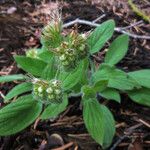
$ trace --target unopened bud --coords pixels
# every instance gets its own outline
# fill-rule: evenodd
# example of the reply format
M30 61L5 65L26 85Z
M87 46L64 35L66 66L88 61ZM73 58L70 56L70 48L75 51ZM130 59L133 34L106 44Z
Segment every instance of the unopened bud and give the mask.
M46 92L50 94L51 93L53 92L53 89L50 87L46 89Z

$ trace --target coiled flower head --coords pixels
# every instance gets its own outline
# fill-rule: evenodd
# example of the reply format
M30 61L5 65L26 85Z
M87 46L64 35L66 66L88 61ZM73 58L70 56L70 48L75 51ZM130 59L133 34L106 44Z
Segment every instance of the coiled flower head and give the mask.
M66 71L72 69L74 69L78 64L78 62L87 56L86 44L85 43L85 38L84 38L76 32L74 31L70 33L66 39L66 41L62 42L60 45L60 46L55 49L55 53L57 54L58 58Z
M62 38L61 34L62 28L61 13L60 14L59 10L55 9L57 10L52 11L51 18L51 20L48 25L44 27L41 35L41 40L42 44L48 48L54 48L58 46L59 46L59 45L61 42Z
M52 103L60 103L62 102L63 92L62 90L61 83L59 80L54 79L49 81L41 80L38 79L38 80L33 83L33 93L36 99L38 99L39 98L45 102Z
M57 48L56 51L58 58L65 70L70 70L71 68L75 68L77 63L77 57L76 50L72 48L72 47L68 45L68 42L62 42L62 45L61 43L60 47Z

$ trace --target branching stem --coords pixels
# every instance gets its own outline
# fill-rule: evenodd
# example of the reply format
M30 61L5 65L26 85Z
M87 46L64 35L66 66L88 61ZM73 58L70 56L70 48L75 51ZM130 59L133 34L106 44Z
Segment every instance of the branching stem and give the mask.
M145 39L150 40L150 36L143 35L139 35L135 34L125 31L127 29L131 28L131 27L139 25L141 22L139 23L139 22L126 27L116 27L115 30L117 32L129 35L131 37L137 39ZM63 27L64 28L66 28L75 24L82 24L94 27L100 26L98 25L101 25L92 21L91 23L91 21L83 20L77 18L77 19L74 20L70 22L64 24Z

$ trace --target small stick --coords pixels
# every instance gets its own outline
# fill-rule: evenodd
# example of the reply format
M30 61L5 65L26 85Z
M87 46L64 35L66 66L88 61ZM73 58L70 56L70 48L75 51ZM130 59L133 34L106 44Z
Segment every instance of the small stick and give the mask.
M143 21L141 20L139 21L134 23L128 26L124 27L120 27L120 29L124 30L132 28L132 27L137 26L143 24Z
M78 146L77 145L74 149L74 150L78 150Z
M64 145L58 148L52 149L53 150L64 150L70 147L75 143L71 142L69 143Z
M35 130L40 120L40 117L38 117L35 122L34 124L34 128Z
M124 135L117 140L115 144L114 142L114 145L109 149L111 150L115 150L118 145L126 138L134 132L134 130L142 126L142 123L140 123L136 125L131 127L128 129L127 130L127 134Z
M150 128L150 124L145 121L141 119L137 120L140 122L149 128Z
M104 13L103 15L102 15L96 19L91 22L95 23L97 22L106 16Z

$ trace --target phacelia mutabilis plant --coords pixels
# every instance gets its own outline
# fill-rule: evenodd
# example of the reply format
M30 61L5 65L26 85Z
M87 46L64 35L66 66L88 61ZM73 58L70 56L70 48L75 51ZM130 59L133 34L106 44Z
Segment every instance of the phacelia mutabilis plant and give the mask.
M58 13L54 18L42 31L41 37L42 49L31 49L26 52L26 56L13 56L19 68L20 68L27 72L25 75L21 74L16 75L0 76L0 82L8 82L16 80L23 81L8 92L3 101L8 104L0 109L0 135L3 136L14 134L24 129L34 122L38 117L42 120L58 117L57 116L65 110L68 104L68 97L75 95L82 95L81 103L83 107L83 117L86 127L92 138L104 148L110 147L115 131L115 122L112 114L109 109L96 99L98 95L107 100L113 100L120 103L120 93L126 93L134 102L148 106L150 106L150 70L146 69L138 71L129 72L127 73L119 69L115 66L125 55L128 49L129 37L126 35L121 35L114 39L108 48L107 53L106 51L104 62L97 66L91 59L92 55L100 51L108 40L112 37L116 23L112 20L109 20L103 23L94 30L90 35L86 36L73 31L67 35L62 34L63 24L60 16Z

